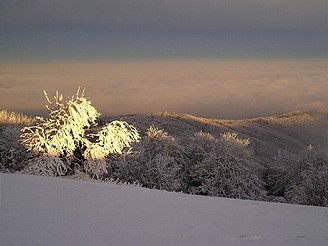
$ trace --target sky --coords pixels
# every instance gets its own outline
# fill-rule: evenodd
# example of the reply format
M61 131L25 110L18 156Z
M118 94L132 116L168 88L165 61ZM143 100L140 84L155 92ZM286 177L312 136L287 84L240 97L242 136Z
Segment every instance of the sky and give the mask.
M92 60L133 59L148 58L152 59L169 58L180 58L184 59L199 58L209 58L213 59L228 58L316 58L328 57L328 51L327 47L328 39L327 0L213 0L122 0L118 1L108 0L69 0L65 1L51 0L0 0L0 49L1 61L34 60Z
M328 0L118 0L64 0L0 0L0 108L34 114L45 112L42 89L51 94L58 90L69 96L73 95L79 87L84 87L96 106L105 114L122 114L167 111L192 114L197 116L219 118L240 118L265 115L297 109L327 108L328 32Z
M167 30L177 30L206 31L230 28L273 28L307 30L327 30L326 16L327 12L327 0L292 0L288 1L280 0L201 0L123 0L119 1L107 0L70 0L66 1L46 0L1 0L1 7L1 26L8 27L29 27L33 28L57 26L68 27L84 27L114 29Z

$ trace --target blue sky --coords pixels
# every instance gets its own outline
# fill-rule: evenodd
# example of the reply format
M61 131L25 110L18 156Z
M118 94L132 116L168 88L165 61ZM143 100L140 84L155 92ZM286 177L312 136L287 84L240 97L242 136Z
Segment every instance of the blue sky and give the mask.
M328 29L327 10L328 2L324 0L221 0L122 0L118 1L106 0L69 0L65 1L43 0L0 0L0 61L52 60L91 60L136 59L144 58L155 59L167 58L180 59L209 58L213 59L238 58L328 58Z

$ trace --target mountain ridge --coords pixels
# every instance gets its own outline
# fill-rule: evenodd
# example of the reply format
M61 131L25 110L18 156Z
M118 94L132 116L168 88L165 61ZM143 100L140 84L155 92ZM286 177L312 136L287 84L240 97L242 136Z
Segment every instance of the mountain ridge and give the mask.
M101 119L106 122L116 119L124 120L136 126L143 135L149 126L152 125L167 132L172 135L177 137L181 137L195 134L197 132L202 131L217 136L225 132L234 132L243 138L249 138L254 149L257 159L264 165L269 164L270 160L276 155L278 150L285 149L296 153L304 149L310 145L319 147L324 150L328 150L328 111L320 110L314 111L297 111L269 116L238 120L214 119L198 117L187 114L179 114L171 112L165 112L108 117Z

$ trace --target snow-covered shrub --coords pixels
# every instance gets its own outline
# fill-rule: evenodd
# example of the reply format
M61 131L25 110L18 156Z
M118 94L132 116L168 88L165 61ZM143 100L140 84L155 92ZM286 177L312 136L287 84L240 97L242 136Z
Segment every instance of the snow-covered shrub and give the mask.
M217 140L214 136L208 133L205 133L201 131L196 133L189 139L185 140L185 144L187 145L188 156L190 164L195 164L198 162L202 161L204 157L204 155L213 149Z
M237 133L224 132L224 133L220 135L223 141L228 142L234 143L238 145L248 147L246 146L250 145L250 141L249 138L245 139L241 139L239 138Z
M103 174L107 174L107 163L105 159L108 153L115 154L122 154L123 152L128 153L130 152L132 143L139 141L139 135L137 129L131 125L126 122L122 121L113 121L105 126L97 133L91 135L95 142L96 143L86 142L86 149L84 153L84 159L85 157L84 165L85 171L92 176L97 178L101 178Z
M298 177L301 170L304 170L305 167L301 167L302 163L302 157L298 154L292 153L286 150L279 150L277 154L274 158L277 164L277 165L270 167L268 171L268 177L267 184L268 182L269 193L275 196L284 196L286 191L287 187L290 187L293 183L297 182Z
M60 157L56 156L52 156L47 154L43 154L31 159L30 159L24 169L20 171L20 173L27 174L37 175L50 176L61 176L65 175L68 171L68 167L67 166Z
M28 149L37 153L46 153L55 156L63 156L68 157L72 156L77 145L81 142L83 143L85 139L84 133L86 128L90 127L95 121L100 114L91 104L90 100L84 97L84 92L80 94L79 89L75 96L74 96L66 102L63 101L63 96L57 92L55 96L54 95L55 102L51 102L46 93L44 92L50 106L46 105L49 111L49 118L38 117L36 125L24 128L22 136L23 140L22 142L26 145Z
M262 199L265 195L263 183L261 179L262 167L253 159L253 153L249 146L249 140L239 139L236 134L223 134L219 139L207 133L199 132L192 137L185 137L178 139L164 131L151 126L147 131L145 137L136 145L132 154L115 157L111 157L109 172L109 177L113 179L131 183L138 182L145 187L161 189L172 191L182 191L186 193L239 198L256 199Z
M254 160L252 150L248 147L249 143L249 139L239 139L236 133L223 133L219 139L209 134L200 132L194 135L188 147L188 154L191 162L189 168L189 192L193 194L198 194L214 196L221 196L235 198L256 199L260 199L265 196L263 184L261 177L262 167Z
M215 137L208 133L205 133L201 131L196 133L191 137L187 137L182 139L183 144L185 147L186 154L188 159L184 168L184 172L183 179L187 193L191 193L195 194L197 193L194 189L195 187L199 187L201 184L197 177L195 178L194 170L195 166L203 160L206 154L211 151L214 147L216 142L217 141Z
M4 110L0 110L0 126L25 126L33 124L36 121L32 118L27 116L20 113Z
M109 153L115 153L122 154L123 150L131 151L131 143L138 142L140 138L137 129L133 126L123 121L115 121L111 122L102 128L97 134L93 135L97 140L96 144L106 153L105 157Z
M73 172L77 168L84 168L86 172L98 178L107 172L105 158L108 154L115 153L122 153L126 148L130 148L132 143L139 140L138 130L124 121L115 121L106 125L97 133L92 133L91 128L95 127L95 121L100 114L92 105L90 100L84 96L84 90L82 93L78 90L75 96L71 97L68 101L64 102L62 95L57 92L54 97L55 101L51 102L45 91L44 92L50 106L46 105L49 111L49 118L37 118L37 124L23 129L22 142L28 149L38 154L56 157L60 157L63 162L56 162L60 167L57 173L55 168L54 171L57 176L67 175L68 171ZM61 168L63 164L66 168Z
M324 206L328 207L328 169L327 165L319 166L315 167L313 164L309 163L309 167L305 170L300 173L301 179L299 183L292 185L286 193L286 198L289 202L300 204L320 206Z
M103 175L104 175L108 173L107 168L108 165L105 159L88 159L84 161L84 169L88 175L89 174L92 178L96 178L99 179L103 177Z
M109 177L122 181L132 183L137 182L146 187L174 191L179 191L182 189L181 182L181 175L183 164L185 160L184 150L182 146L180 146L174 137L163 131L152 126L147 131L144 139L139 143L135 145L134 152L128 155L120 156L111 160Z
M291 153L288 151L279 151L275 159L277 163L277 167L272 168L269 178L269 188L273 195L282 196L289 202L293 203L320 206L328 206L328 159L327 154L318 147L316 148L310 146L299 154Z
M13 172L18 171L23 168L25 160L31 157L31 153L28 152L24 146L20 143L20 139L21 129L17 126L11 125L13 126L5 126L0 129L0 170L5 171Z

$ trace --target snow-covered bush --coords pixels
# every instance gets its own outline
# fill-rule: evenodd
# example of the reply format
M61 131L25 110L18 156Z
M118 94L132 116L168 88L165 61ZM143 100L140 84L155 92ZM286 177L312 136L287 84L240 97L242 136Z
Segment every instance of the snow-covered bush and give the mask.
M302 157L298 154L293 153L286 150L279 150L277 154L274 158L277 164L269 168L268 173L267 184L268 182L269 193L274 196L281 197L285 196L286 191L287 187L289 187L294 183L296 183L299 175L299 172L306 167L301 167L302 163Z
M189 192L193 194L198 194L216 196L221 196L234 198L257 199L262 199L265 195L263 183L261 177L262 167L254 160L252 151L248 146L250 142L248 139L239 139L236 133L223 133L220 138L216 138L210 134L199 132L192 137L188 148L188 153L190 160L189 173Z
M49 111L49 118L37 117L37 124L23 129L22 142L29 150L41 155L40 159L36 162L43 163L49 156L61 158L62 162L52 162L54 165L59 164L59 169L54 168L55 175L62 176L74 171L76 168L83 169L93 176L100 178L103 174L107 172L105 158L108 154L115 153L122 153L126 148L130 148L132 143L139 140L139 135L137 129L123 121L115 121L110 123L105 126L97 133L93 133L91 129L95 127L95 121L100 114L92 105L90 100L84 96L84 91L80 93L79 89L74 97L73 95L67 102L63 102L63 96L57 92L54 97L55 101L51 101L45 92L44 92L50 106L46 105Z
M42 154L35 158L29 160L27 164L24 168L24 169L20 171L20 173L27 174L37 175L50 176L65 176L68 171L68 167L66 163L59 157L46 154Z
M20 139L21 129L17 126L14 125L10 126L5 126L0 128L0 171L13 172L18 171L24 167L25 160L31 157L31 154L27 152L26 148L20 143Z
M291 186L286 193L286 199L292 203L310 205L320 206L324 206L328 207L328 169L327 165L318 166L314 166L313 163L309 163L308 168L300 173L301 178L300 182Z
M175 138L166 132L151 126L147 131L145 136L140 143L136 145L132 154L115 157L111 157L109 177L113 179L131 183L137 182L146 187L161 189L172 191L182 191L187 193L238 198L255 199L263 199L265 196L265 188L261 177L263 169L254 159L252 150L249 146L250 142L249 139L241 139L234 133L223 133L219 139L208 133L199 132L191 137Z
M246 147L250 145L250 141L249 138L245 139L241 139L239 138L237 133L224 132L224 133L220 135L222 139L223 140L227 143L234 143L238 145L236 146L242 146Z
M184 166L185 156L183 147L179 145L175 138L167 133L155 127L151 126L147 131L144 139L134 147L135 151L129 155L125 155L112 159L110 166L111 166L109 174L111 178L120 180L120 181L132 183L137 182L146 187L174 191L181 191L182 189L181 179L182 167Z
M84 165L85 171L94 177L99 178L104 174L107 173L107 163L105 159L108 153L115 154L129 153L131 150L131 143L139 141L139 135L137 129L131 125L126 122L122 121L113 121L102 128L98 133L90 135L96 142L94 143L86 142L86 149L84 153L84 159L85 157Z
M27 147L28 149L37 153L46 153L53 156L58 156L71 157L78 144L82 143L86 140L85 135L85 129L92 125L100 114L91 104L90 100L84 97L84 92L80 94L79 89L75 96L74 96L66 102L63 101L63 96L57 92L54 97L55 101L54 104L47 96L46 92L44 92L50 106L46 105L49 111L49 118L45 119L41 117L37 117L37 124L29 127L25 127L22 134L23 142Z
M155 127L151 126L147 131L144 138L136 145L132 154L115 157L111 156L110 166L108 176L113 179L131 183L137 182L146 187L161 189L172 191L182 191L187 193L238 198L257 199L263 199L265 196L265 189L261 178L262 167L254 160L253 153L249 146L249 140L240 139L236 134L224 133L219 139L207 133L199 132L192 137L175 138L166 132Z
M139 141L139 134L136 128L126 122L122 121L115 121L111 122L103 127L98 133L93 135L97 140L96 144L107 154L110 153L115 153L122 154L123 151L131 151L131 144L135 142Z
M34 119L25 115L21 113L14 112L5 110L0 110L0 126L25 126L33 124L35 121Z
M319 149L319 147L315 148L310 146L298 154L292 153L286 150L282 151L279 151L275 159L277 163L277 167L271 168L268 181L270 192L276 196L283 196L288 202L302 204L320 206L328 206L328 160L327 153Z

